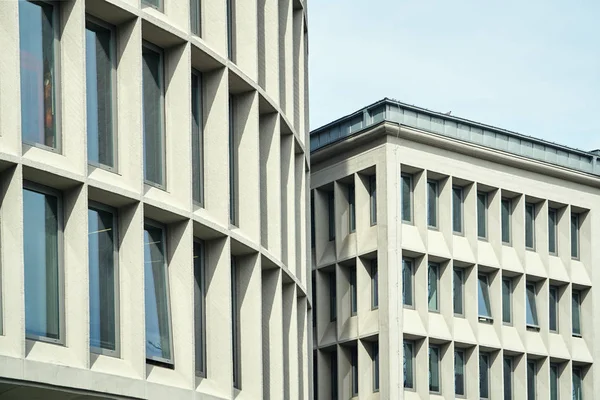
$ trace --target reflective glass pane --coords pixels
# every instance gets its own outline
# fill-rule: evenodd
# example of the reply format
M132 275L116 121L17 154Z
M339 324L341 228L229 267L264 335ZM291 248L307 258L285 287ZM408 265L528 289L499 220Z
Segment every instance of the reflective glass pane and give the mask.
M462 315L464 313L463 304L463 283L464 285L463 276L464 273L462 269L454 269L453 284L453 295L454 313Z
M404 340L403 362L404 378L404 388L414 388L413 360L414 355L413 354L413 344Z
M513 393L512 386L512 359L505 356L503 366L503 372L504 400L512 400L512 391Z
M462 233L462 223L463 219L462 214L463 189L459 187L453 187L452 212L453 227L453 231L458 233Z
M580 313L580 293L574 291L572 295L572 324L573 334L579 335L581 334Z
M487 354L480 354L479 359L479 368L480 390L480 398L489 398L489 358Z
M487 237L487 193L477 193L477 215L478 233L478 237L483 238Z
M550 287L549 294L549 329L552 331L557 331L558 325L558 288L554 287Z
M529 361L527 363L527 400L536 400L536 367L535 362Z
M403 260L403 305L413 306L413 285L412 281L413 277L412 266L412 262L408 260Z
M512 298L512 284L510 279L502 279L502 304L503 322L508 323L512 323L512 312L511 308Z
M194 301L195 355L195 367L198 374L205 376L206 372L205 365L205 294L204 271L204 247L203 242L194 241L193 250L194 280Z
M557 215L556 210L550 209L548 215L548 234L549 248L549 252L554 254L557 250L556 249L557 237L556 233L557 221Z
M527 284L526 289L526 321L527 325L538 326L538 320L537 313L536 300L535 295L536 297L535 285L531 284Z
M465 377L464 372L465 374L464 368L465 364L464 353L463 351L455 351L454 358L454 363L455 385L455 395L465 395Z
M430 311L438 311L438 302L439 290L438 286L439 276L439 267L434 264L430 264L428 271L428 306Z
M437 227L437 213L438 191L438 183L434 181L428 181L428 209L427 207L428 214L428 226L433 227Z
M378 308L378 271L377 260L373 260L371 264L371 268L372 290L372 308Z
M190 0L190 28L192 32L196 35L200 35L200 0Z
M478 304L479 316L485 317L487 318L491 318L491 309L490 304L488 283L487 276L482 275L479 276L478 293Z
M437 347L433 347L429 346L429 390L435 392L440 392L440 349Z
M377 223L377 213L376 190L376 178L373 174L373 176L370 176L369 180L370 196L370 211L371 225L373 225Z
M353 185L349 185L348 190L349 213L349 228L350 232L354 232L356 228L356 221L355 198L355 186Z
M203 204L203 143L202 100L202 83L200 75L196 73L192 73L191 77L192 83L192 96L191 100L192 112L192 173L193 183L192 181L193 200L199 204Z
M534 220L535 206L532 204L528 203L526 204L525 227L525 240L527 248L534 248Z
M512 208L510 200L506 199L502 199L501 204L501 213L502 235L502 241L505 243L510 243L511 239L510 234L510 222L511 208Z
M550 366L550 400L558 400L558 377L559 379L558 370L558 366L554 364Z
M380 375L379 366L379 347L378 342L374 342L372 346L373 362L373 387L374 391L378 391L379 389L379 373Z
M571 217L571 254L573 258L579 258L579 219L578 215L573 214Z
M144 146L144 164L145 180L152 183L162 186L164 185L164 146L163 127L164 115L163 92L163 65L162 54L147 47L143 47L143 72L142 76L143 80L143 114Z
M412 222L412 177L406 175L402 175L401 180L402 185L401 198L401 202L402 204L401 209L401 213L402 221L408 222Z
M573 371L573 400L581 400L583 399L583 395L582 380L583 379L582 372L580 368L574 368Z

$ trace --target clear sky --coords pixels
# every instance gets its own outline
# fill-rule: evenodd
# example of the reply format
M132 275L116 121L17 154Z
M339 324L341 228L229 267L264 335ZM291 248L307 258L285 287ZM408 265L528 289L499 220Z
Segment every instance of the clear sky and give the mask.
M448 1L392 0L309 0L310 102L311 130L386 97L440 112L452 111L454 115L585 150L600 148L600 0L518 0L492 1L458 0Z

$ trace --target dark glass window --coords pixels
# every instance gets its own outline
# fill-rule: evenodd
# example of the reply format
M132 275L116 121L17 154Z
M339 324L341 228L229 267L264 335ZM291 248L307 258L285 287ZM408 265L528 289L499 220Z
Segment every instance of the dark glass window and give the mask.
M439 393L441 390L440 368L441 356L440 348L436 346L429 346L429 391Z
M572 291L572 329L574 335L581 335L581 323L580 319L581 297L581 293L578 291Z
M406 306L414 306L413 297L413 262L407 259L403 259L402 263L403 279L402 287L403 291L403 304Z
M192 33L200 37L201 31L201 4L200 0L190 0L190 28Z
M464 351L460 350L456 350L454 354L454 364L455 386L455 395L465 396L465 355Z
M508 324L512 323L512 280L509 278L503 278L502 283L502 308L503 322Z
M413 343L408 341L404 340L403 345L403 360L404 382L404 388L414 389L414 371L413 367L414 359L414 347Z
M376 259L371 261L371 274L372 302L372 309L377 309L378 307L378 264Z
M513 396L513 362L512 358L504 357L503 364L503 376L504 396L504 400L512 400Z
M510 199L501 199L501 224L502 242L507 244L511 244L511 221L512 207L512 203Z
M557 215L557 211L554 209L549 209L548 214L548 233L549 253L553 254L557 254L557 221L558 223Z
M554 286L550 286L549 291L549 327L550 331L558 332L558 288Z
M579 224L579 215L575 214L571 214L571 254L572 258L579 259L579 237L580 233Z
M412 223L412 201L413 185L412 176L403 174L401 176L401 215L402 221Z
M377 176L373 175L369 177L369 182L370 204L370 219L371 225L377 224L377 208L376 181L376 177Z
M487 238L487 219L488 197L488 193L478 192L477 195L477 220L478 238Z
M437 215L438 207L438 182L434 181L427 181L428 189L427 205L428 225L430 227L437 228L438 224L438 219Z
M439 265L431 263L430 262L428 270L428 307L429 311L439 311Z
M525 240L526 248L533 249L535 248L535 205L531 203L526 203L525 210L526 208L525 223Z
M463 188L459 187L453 187L452 191L453 195L452 200L452 209L453 231L456 233L463 233Z
M478 308L479 316L488 319L492 319L491 310L489 292L489 284L487 275L480 274L478 278Z
M536 301L536 291L535 284L529 282L526 286L526 322L528 326L538 327L538 319Z
M196 374L200 376L206 376L206 305L205 298L206 294L205 279L205 270L204 261L205 259L204 242L196 240L193 246L194 285L194 311L195 351L195 364Z
M453 296L454 314L460 315L464 315L464 309L463 305L464 295L464 270L457 268L455 268L453 278Z
M203 125L202 102L202 78L200 72L193 71L191 75L192 89L192 96L191 100L192 112L192 152L193 200L198 204L203 204L204 185L203 154Z
M352 315L356 315L357 311L357 294L356 273L356 269L354 266L350 271L350 278L351 300L351 313Z
M348 188L349 215L349 228L350 232L355 232L356 228L356 219L355 196L355 186L353 185L349 185Z
M534 361L528 361L527 364L527 400L536 400L536 380L537 370L536 365Z
M143 57L143 72L142 76L143 80L143 106L144 174L146 182L161 187L165 187L165 151L164 144L165 140L164 135L164 87L163 72L164 68L162 52L152 46L144 45L142 53Z
M489 359L489 355L481 353L479 356L479 368L480 390L480 398L486 399L490 398L489 375L489 366L490 368Z

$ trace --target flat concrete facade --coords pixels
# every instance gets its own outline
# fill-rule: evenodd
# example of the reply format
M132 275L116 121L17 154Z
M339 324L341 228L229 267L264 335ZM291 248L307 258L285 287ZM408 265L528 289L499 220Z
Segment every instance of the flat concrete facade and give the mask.
M314 316L315 399L467 399L548 399L555 392L559 399L596 399L600 372L594 361L600 359L599 298L593 293L600 280L597 270L600 254L595 244L600 242L600 174L595 173L595 155L502 131L509 141L518 139L555 149L568 160L571 154L591 163L591 167L568 166L539 157L502 150L495 145L441 132L431 124L457 124L467 130L481 125L427 111L428 121L419 127L418 118L408 122L386 113L376 118L375 107L414 112L414 108L387 99L311 132L311 188L314 216L312 255ZM487 393L480 392L483 379L488 381ZM501 131L487 126L489 132Z
M311 319L308 233L309 165L308 142L307 17L305 0L73 0L44 2L54 8L56 36L54 62L55 101L51 106L59 134L55 147L25 144L21 105L20 1L0 1L0 242L0 399L65 399L110 398L175 399L304 399L311 393ZM24 186L40 184L62 199L58 220L60 238L58 252L60 335L53 341L26 338L26 283L24 233ZM92 202L113 208L117 217L117 342L119 351L111 355L91 353L88 255L88 207ZM112 168L89 165L86 96L86 20L108 27L114 35L114 153L117 160ZM172 353L167 363L147 361L145 289L145 222L150 220L164 228L166 279ZM164 62L163 129L164 180L159 186L144 181L143 46L160 51ZM201 155L202 199L193 202L196 148L193 131L192 70L201 78ZM195 241L203 244L204 321L195 320ZM199 31L192 33L190 19L192 4L199 6ZM198 362L198 326L204 325L202 374Z

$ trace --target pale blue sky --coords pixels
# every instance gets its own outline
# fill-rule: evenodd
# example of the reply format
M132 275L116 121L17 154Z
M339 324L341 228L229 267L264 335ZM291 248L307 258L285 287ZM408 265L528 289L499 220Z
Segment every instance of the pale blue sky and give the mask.
M388 97L440 112L452 111L454 115L585 150L600 148L600 0L561 1L557 0L498 1L336 0L309 0L310 102L311 130L383 98Z

